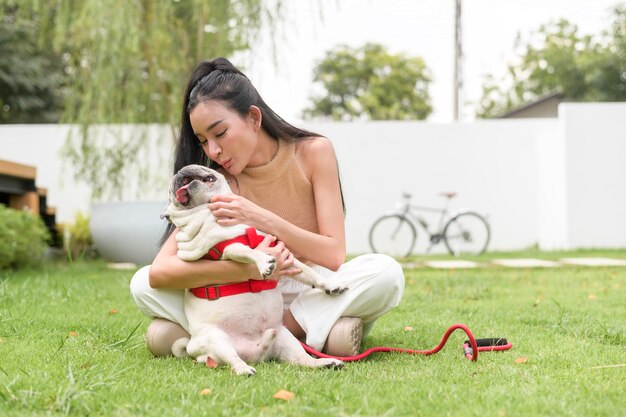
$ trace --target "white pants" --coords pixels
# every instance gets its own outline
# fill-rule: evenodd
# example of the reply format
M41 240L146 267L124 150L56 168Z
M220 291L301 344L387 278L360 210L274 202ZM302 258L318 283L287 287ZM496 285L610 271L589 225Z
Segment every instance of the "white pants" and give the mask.
M285 308L289 308L294 317L306 333L306 343L315 349L321 350L334 323L341 317L358 317L364 322L364 336L370 331L376 319L398 305L404 291L404 276L401 266L391 257L379 254L370 254L357 257L342 265L336 273L321 267L313 268L323 276L333 280L339 280L348 287L348 291L338 296L331 296L290 279L283 278L279 284L285 303ZM189 326L183 308L184 290L162 289L152 289L149 284L149 265L136 272L130 284L131 293L139 309L149 317L160 317L180 324L185 330L189 331Z

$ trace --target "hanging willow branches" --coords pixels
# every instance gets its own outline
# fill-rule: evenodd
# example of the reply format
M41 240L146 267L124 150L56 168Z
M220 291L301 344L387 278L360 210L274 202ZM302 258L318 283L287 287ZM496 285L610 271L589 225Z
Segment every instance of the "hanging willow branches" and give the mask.
M146 143L147 129L137 129L129 136L120 134L119 128L110 125L164 123L174 126L179 122L182 91L188 75L198 61L217 56L230 56L235 52L247 50L259 34L261 27L273 27L281 19L281 0L160 0L0 0L0 14L34 22L39 27L39 43L62 57L66 81L62 122L80 125L68 138L65 155L74 167L79 179L90 183L94 197L121 197L120 178L133 163L133 157ZM102 126L96 134L95 125L105 125L114 130L112 135L103 132Z

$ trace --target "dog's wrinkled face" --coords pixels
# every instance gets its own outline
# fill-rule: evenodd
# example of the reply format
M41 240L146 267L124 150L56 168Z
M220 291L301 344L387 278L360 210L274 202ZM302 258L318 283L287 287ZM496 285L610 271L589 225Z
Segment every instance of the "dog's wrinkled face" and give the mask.
M199 165L189 165L184 167L176 174L172 178L170 182L169 194L171 202L181 209L185 208L189 209L209 202L211 197L218 194L226 194L231 192L224 176L216 171L207 167Z

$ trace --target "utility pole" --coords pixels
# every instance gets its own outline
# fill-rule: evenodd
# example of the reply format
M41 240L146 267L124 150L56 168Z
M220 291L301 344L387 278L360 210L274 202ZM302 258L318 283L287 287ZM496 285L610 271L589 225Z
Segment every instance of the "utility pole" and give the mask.
M453 113L455 122L458 120L461 112L462 88L463 84L462 77L462 45L461 10L461 0L455 0L455 56L454 75L453 98L454 96L453 105Z

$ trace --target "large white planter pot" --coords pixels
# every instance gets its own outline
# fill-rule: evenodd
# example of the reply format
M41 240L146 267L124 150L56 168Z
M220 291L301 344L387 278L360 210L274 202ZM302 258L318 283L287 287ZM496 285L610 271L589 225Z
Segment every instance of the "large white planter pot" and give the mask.
M152 201L150 202L129 202L91 203L90 222L91 232L95 247L103 258L115 262L130 262L140 265L150 264L158 251L158 243L167 223L165 219L160 219L160 215L167 205L167 201Z

